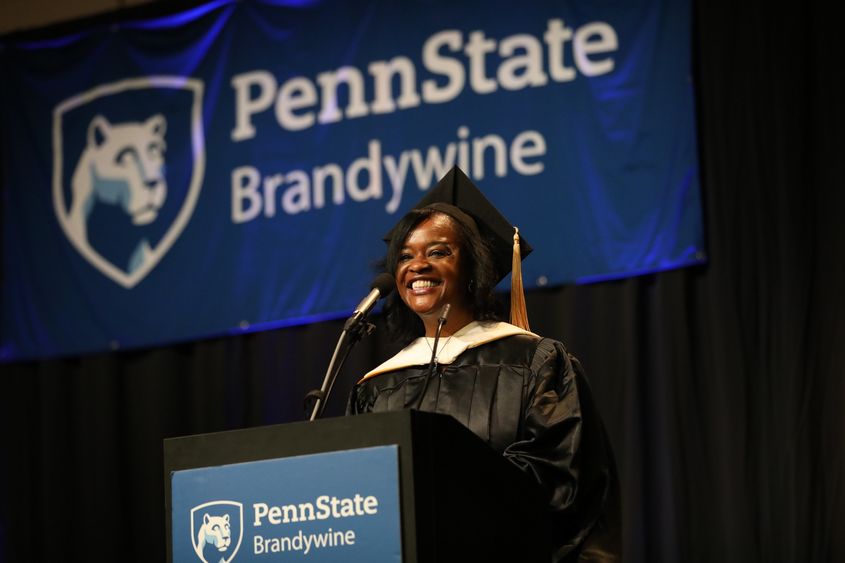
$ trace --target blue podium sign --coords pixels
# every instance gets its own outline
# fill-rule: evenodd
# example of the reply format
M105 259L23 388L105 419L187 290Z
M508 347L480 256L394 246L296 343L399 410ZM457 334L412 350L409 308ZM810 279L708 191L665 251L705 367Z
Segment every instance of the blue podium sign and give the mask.
M402 561L399 489L398 446L392 445L171 472L172 508L172 559L174 563L208 563L306 561L313 562Z

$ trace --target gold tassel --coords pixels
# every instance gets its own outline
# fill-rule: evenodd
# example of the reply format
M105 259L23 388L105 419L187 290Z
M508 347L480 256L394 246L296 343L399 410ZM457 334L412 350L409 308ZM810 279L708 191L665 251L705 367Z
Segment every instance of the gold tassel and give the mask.
M521 269L521 257L518 228L514 227L512 267L511 300L510 323L525 330L530 330L529 325L524 293Z

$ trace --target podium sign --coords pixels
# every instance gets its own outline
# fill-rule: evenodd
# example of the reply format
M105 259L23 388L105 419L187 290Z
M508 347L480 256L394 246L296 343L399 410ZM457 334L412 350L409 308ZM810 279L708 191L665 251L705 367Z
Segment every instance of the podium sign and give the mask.
M441 563L464 563L468 561L518 561L522 563L546 563L549 557L545 491L527 474L508 461L451 416L407 410L275 425L168 439L163 442L168 563L224 563L294 561Z
M346 561L402 562L401 530L400 525L398 445L381 446L174 471L171 478L172 506L172 561L180 563L205 563L306 561L311 562Z

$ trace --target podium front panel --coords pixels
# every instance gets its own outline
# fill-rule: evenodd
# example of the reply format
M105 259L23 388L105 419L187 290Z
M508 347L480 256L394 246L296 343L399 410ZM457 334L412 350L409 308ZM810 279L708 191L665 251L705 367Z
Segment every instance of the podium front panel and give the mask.
M258 562L286 561L291 554L304 561L316 561L313 548L304 556L306 537L328 531L321 528L295 528L292 522L268 525L270 511L277 506L274 518L282 518L283 506L310 502L318 511L317 499L322 495L353 499L377 494L360 487L334 493L319 490L320 482L327 482L314 471L307 470L304 500L291 501L283 490L288 477L264 483L264 492L248 501L212 492L182 500L177 509L174 475L205 475L189 471L221 470L233 466L306 457L323 460L333 482L364 483L375 474L358 475L357 468L362 462L330 457L368 449L392 448L389 486L398 488L399 515L384 532L394 538L399 524L402 538L395 543L404 563L463 563L467 561L519 561L523 563L548 561L550 554L542 538L544 496L532 479L449 416L415 411L399 411L245 429L167 439L164 443L164 461L168 562L203 561L192 545L199 537L199 517L205 522L204 503L227 501L243 504L243 523L255 522L255 504L267 504L267 515L255 530L246 529L235 557L219 552L213 563L240 563L250 551ZM352 558L332 547L320 551L328 557L325 561L400 561L399 556ZM359 542L358 526L365 516L338 518L331 531L354 531ZM209 518L229 516L231 538L236 506L218 503L219 515L208 509ZM261 542L262 554L255 555L257 537L279 539L279 551L267 553L266 545L275 550L277 541ZM283 536L287 545L292 549L281 552ZM183 543L177 557L176 543Z
M398 446L393 445L306 455L176 471L172 473L172 556L175 563L205 563L309 561L319 563L335 561L402 562Z

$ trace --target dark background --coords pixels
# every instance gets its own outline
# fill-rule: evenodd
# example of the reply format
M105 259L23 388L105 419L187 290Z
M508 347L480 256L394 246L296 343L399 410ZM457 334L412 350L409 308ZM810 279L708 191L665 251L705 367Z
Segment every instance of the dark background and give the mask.
M779 10L749 5L700 2L694 5L694 42L703 201L705 205L708 265L620 281L531 292L527 298L533 330L563 340L586 367L617 456L622 483L626 561L845 562L845 298L845 227L843 223L843 120L841 79L845 49L831 9L806 3ZM341 327L338 321L145 350L0 366L0 561L163 561L165 557L162 464L162 438L300 420L303 394L320 382ZM381 332L355 349L330 400L329 414L340 414L352 380L396 350Z

